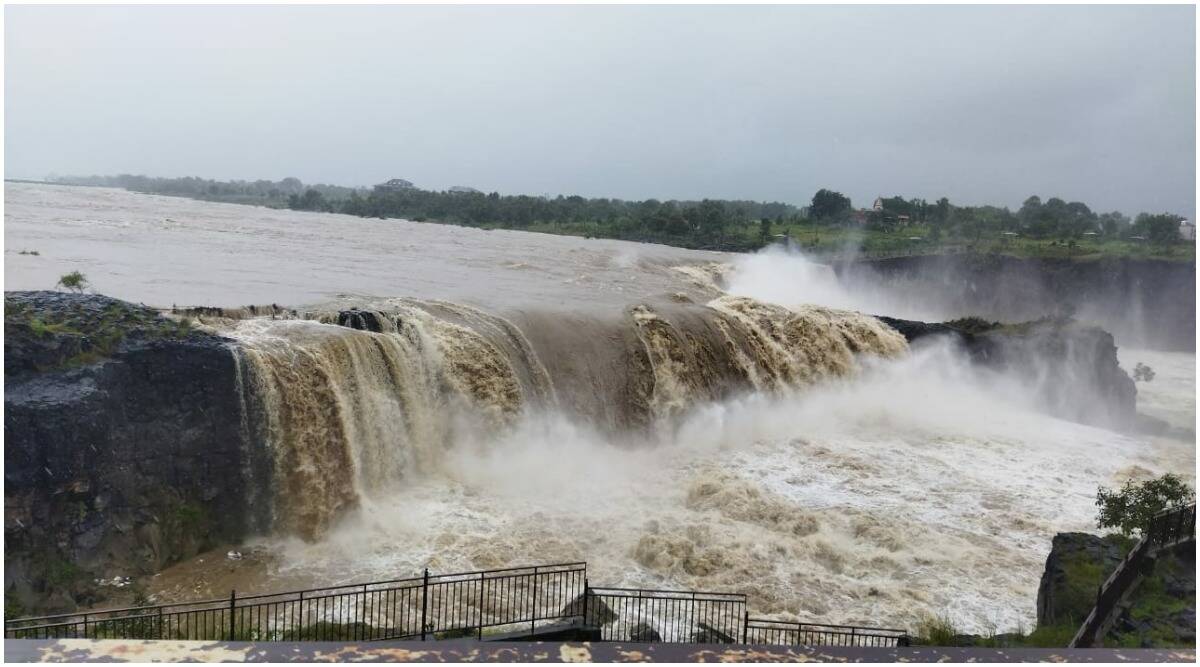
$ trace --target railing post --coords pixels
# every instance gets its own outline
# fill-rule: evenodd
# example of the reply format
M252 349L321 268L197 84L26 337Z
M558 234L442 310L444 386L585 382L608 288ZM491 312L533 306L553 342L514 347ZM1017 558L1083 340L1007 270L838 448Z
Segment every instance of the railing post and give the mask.
M423 574L422 596L421 629L421 640L425 642L426 638L428 599L429 571L426 567Z
M484 597L485 572L480 572L479 595L479 602L478 609L479 616L478 637L481 642L482 640L483 624L484 604L485 596Z
M585 574L584 579L584 589L582 599L583 610L582 611L583 625L588 626L588 615L590 604L590 588L588 580Z
M744 610L743 619L743 623L742 644L748 644L748 623L749 621L748 610Z
M164 639L164 616L163 607L159 605L158 612L158 637L160 640Z
M639 631L643 635L647 634L641 630L643 629L639 627L641 624L642 598L643 591L639 589L638 591L637 604L637 612L636 617L637 621L635 626Z
M84 639L88 638L88 615L86 612L83 616L83 623Z
M367 601L368 597L367 584L362 584L362 600L359 612L358 614L362 622L361 627L357 630L360 639L366 639L367 627L371 627L367 615Z
M535 628L537 613L537 595L538 573L538 567L533 567L533 585L531 607L531 637L534 632Z
M235 621L234 619L235 615L236 593L235 589L231 589L229 613L229 641L234 641L235 633Z

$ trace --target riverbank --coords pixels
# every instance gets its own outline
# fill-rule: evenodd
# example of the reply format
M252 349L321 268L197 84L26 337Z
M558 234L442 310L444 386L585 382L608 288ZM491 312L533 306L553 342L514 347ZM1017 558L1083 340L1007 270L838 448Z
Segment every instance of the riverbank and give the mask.
M821 222L801 217L802 208L778 202L731 201L675 202L665 210L660 201L630 202L609 199L585 200L580 197L510 197L517 203L487 213L501 197L477 192L446 197L446 193L412 189L379 198L368 189L324 185L308 186L307 193L320 193L312 205L296 206L300 191L290 193L282 186L265 189L260 183L223 183L193 179L160 179L141 177L99 177L72 181L81 185L124 185L130 192L281 209L346 213L372 218L435 223L491 230L506 230L667 245L686 249L725 252L753 252L785 240L803 251L828 262L851 256L870 258L957 254L987 254L1040 259L1088 259L1111 258L1195 261L1195 241L1183 239L1173 243L1153 243L1131 232L1038 238L997 228L979 229L965 235L956 227L926 223L879 225ZM10 179L15 183L45 183ZM296 181L291 189L306 187Z

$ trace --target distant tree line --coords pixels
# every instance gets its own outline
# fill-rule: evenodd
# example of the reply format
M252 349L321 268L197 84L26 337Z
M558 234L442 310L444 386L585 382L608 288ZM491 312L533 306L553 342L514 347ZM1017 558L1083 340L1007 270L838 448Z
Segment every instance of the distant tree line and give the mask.
M1039 196L1030 196L1015 213L1006 207L953 205L945 196L931 204L923 199L906 199L901 196L880 197L880 210L854 211L849 199L840 193L823 189L814 194L809 211L814 221L826 224L847 224L860 221L869 229L892 231L906 220L911 224L926 225L934 239L947 235L970 240L1007 233L1031 238L1071 240L1090 235L1107 238L1139 239L1158 244L1168 244L1181 240L1179 226L1184 216L1167 213L1153 214L1141 213L1132 219L1118 211L1097 214L1082 202L1067 202L1054 196L1043 202Z
M1082 202L1067 202L1059 198L1029 197L1016 212L1006 207L954 205L945 196L932 203L920 198L880 197L878 206L856 209L847 195L828 189L819 189L805 208L779 202L705 199L699 201L646 199L641 201L573 196L548 197L464 191L432 191L412 187L368 189L319 184L307 185L292 176L278 181L219 181L197 178L157 178L124 174L116 176L64 177L56 180L64 183L121 187L134 191L268 205L308 211L334 212L366 217L411 219L492 228L528 229L661 243L685 247L733 250L755 249L771 241L775 229L794 224L861 226L870 231L894 231L906 224L922 225L932 241L947 238L975 240L1007 234L1039 239L1075 240L1087 235L1115 239L1142 239L1159 245L1180 241L1179 215L1141 213L1133 220L1119 212L1096 213Z
M306 185L297 179L222 182L197 178L154 178L143 176L58 177L57 182L127 188L133 191L229 201L254 202L297 210L331 212L370 217L434 221L470 226L553 231L700 248L747 250L761 247L769 234L771 221L799 220L801 210L785 203L737 200L661 201L654 199L640 201L574 196L546 197L463 191L433 191L414 188L352 188L324 185Z
M253 181L220 181L195 177L165 178L138 175L123 174L114 176L71 176L55 177L53 181L67 184L123 188L131 191L147 193L226 201L233 200L260 200L265 204L284 204L292 196L302 196L311 189L326 198L339 199L349 196L356 188L321 184L306 185L297 178L291 177L276 181L262 179Z
M545 197L475 193L453 193L408 189L403 191L373 192L363 196L355 194L339 202L326 202L324 209L370 217L400 217L419 221L430 220L466 225L526 229L552 225L595 231L593 235L630 240L658 242L689 247L735 249L761 246L761 220L797 217L800 210L788 204L734 200L664 201L653 199L639 201L573 196ZM321 204L315 201L300 201L298 209Z

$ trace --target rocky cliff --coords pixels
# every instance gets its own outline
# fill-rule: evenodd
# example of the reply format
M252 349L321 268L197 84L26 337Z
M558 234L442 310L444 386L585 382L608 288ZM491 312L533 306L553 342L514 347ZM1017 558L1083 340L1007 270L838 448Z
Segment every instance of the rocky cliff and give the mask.
M1131 594L1128 607L1105 638L1105 645L1141 648L1160 647L1195 647L1195 609L1196 593L1195 582L1196 568L1194 544L1184 549L1159 557L1151 572ZM1117 535L1099 536L1082 533L1063 533L1055 536L1038 591L1037 624L1044 634L1048 629L1061 628L1057 635L1069 639L1087 616L1095 601L1098 588L1115 569L1133 544L1133 540Z
M1133 429L1137 420L1135 383L1119 365L1113 335L1097 327L1084 325L1069 319L1047 319L1010 325L973 318L969 318L934 324L881 317L883 321L899 331L913 344L945 335L962 345L976 364L1020 378L1036 393L1036 402L1049 413L1073 421L1121 429Z
M1104 328L1124 346L1186 351L1195 350L1196 321L1195 262L1130 259L1039 259L970 254L903 257L836 264L835 269L847 286L871 289L885 284L897 294L917 295L945 319L973 315L1009 322L1026 321L1049 317L1070 317Z
M5 294L5 569L6 607L10 610L58 611L93 601L103 594L94 578L146 574L221 542L237 540L267 521L254 502L257 490L267 488L266 468L248 464L245 433L237 364L231 348L223 339L190 329L187 323L163 318L153 311L102 296L29 292Z

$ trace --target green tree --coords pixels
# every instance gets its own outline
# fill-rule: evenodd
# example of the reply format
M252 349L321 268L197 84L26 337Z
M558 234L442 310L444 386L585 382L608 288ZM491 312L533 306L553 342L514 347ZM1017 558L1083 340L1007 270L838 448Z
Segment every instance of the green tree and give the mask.
M1133 230L1139 235L1143 236L1156 245L1168 245L1179 241L1181 237L1179 230L1180 216L1165 213L1154 215L1143 213L1138 215L1133 225Z
M710 240L716 239L722 235L726 219L726 212L724 204L719 201L706 199L701 202L698 211L698 230L702 238Z
M312 188L308 188L302 196L294 194L290 195L288 204L289 208L297 210L316 211L322 211L331 210L324 197L321 192Z
M849 198L838 192L826 189L821 189L813 196L810 208L810 217L819 220L836 220L844 218L851 211L851 202Z
M1097 524L1099 528L1116 528L1126 536L1140 532L1149 525L1154 516L1164 511L1187 505L1195 502L1195 492L1176 475L1168 473L1158 478L1138 483L1128 480L1119 492L1100 487L1097 492L1096 505L1099 509Z
M765 217L760 220L759 227L759 233L760 241L764 244L769 243L771 238L771 220Z
M1098 224L1098 216L1085 204L1081 202L1072 202L1067 204L1064 218L1059 223L1059 230L1062 235L1071 238L1077 238L1086 232L1096 231Z
M933 216L935 221L938 223L944 223L948 220L950 215L951 205L947 197L941 197L936 203Z
M910 215L910 219L918 209L919 204L917 199L910 202L905 200L902 196L898 195L893 197L888 197L882 198L883 212L888 216Z
M1125 229L1129 227L1130 223L1129 219L1118 211L1114 211L1099 216L1098 221L1101 232L1107 237L1116 237Z

